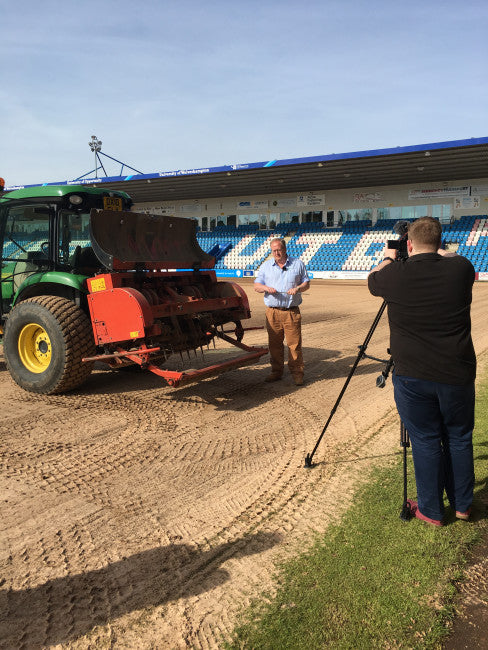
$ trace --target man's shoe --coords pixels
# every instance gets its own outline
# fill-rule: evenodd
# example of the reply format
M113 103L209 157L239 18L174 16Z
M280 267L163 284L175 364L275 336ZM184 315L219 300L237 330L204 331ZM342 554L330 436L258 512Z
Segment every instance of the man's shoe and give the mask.
M298 375L293 377L295 385L300 386L304 384L303 376L298 376Z
M443 521L439 520L432 519L424 515L419 511L417 502L408 498L407 502L410 506L410 511L412 516L433 526L439 527L443 526Z
M466 521L469 520L471 512L471 508L468 508L468 510L464 512L456 511L456 518L459 519Z
M282 375L277 374L275 373L271 373L270 375L265 378L265 382L269 383L272 382L278 381L282 379Z

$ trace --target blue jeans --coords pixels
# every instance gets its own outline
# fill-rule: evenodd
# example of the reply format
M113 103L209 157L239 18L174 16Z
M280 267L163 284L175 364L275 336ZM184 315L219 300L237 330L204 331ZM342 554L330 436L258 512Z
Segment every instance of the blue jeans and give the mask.
M444 514L443 493L445 489L452 510L466 512L472 503L474 486L474 470L472 436L474 424L474 407L475 397L474 382L460 386L434 382L393 374L394 395L398 413L406 428L412 444L412 451L417 489L418 507L421 513L433 519L442 520Z

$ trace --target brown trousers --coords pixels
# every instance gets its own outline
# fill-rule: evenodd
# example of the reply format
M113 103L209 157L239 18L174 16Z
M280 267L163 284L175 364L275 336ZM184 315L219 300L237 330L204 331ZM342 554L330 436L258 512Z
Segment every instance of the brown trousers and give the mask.
M304 368L302 349L301 322L301 315L298 307L287 310L282 310L266 307L266 323L268 335L271 364L272 373L282 376L284 368L284 346L283 342L285 338L288 348L288 366L290 371L293 376L303 376Z

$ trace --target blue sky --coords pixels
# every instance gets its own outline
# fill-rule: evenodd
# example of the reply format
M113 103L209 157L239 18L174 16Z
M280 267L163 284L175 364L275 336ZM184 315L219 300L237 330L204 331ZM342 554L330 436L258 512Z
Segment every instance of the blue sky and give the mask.
M488 3L484 0L413 0L406 2L379 0L246 0L242 3L219 0L80 0L4 0L0 16L0 59L3 79L0 88L0 115L3 132L0 141L0 174L9 185L71 180L95 168L88 142L93 134L102 140L102 151L145 173L373 149L488 136ZM108 175L118 175L122 167L105 159Z

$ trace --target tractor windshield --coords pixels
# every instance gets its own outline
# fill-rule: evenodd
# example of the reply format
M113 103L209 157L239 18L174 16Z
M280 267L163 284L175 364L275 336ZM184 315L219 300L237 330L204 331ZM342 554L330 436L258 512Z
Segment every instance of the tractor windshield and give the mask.
M49 261L49 246L53 209L45 204L13 205L13 206L3 208L1 222L3 231L2 270L0 286L2 303L2 313L8 310L8 306L19 287L29 275L43 267L46 268Z

